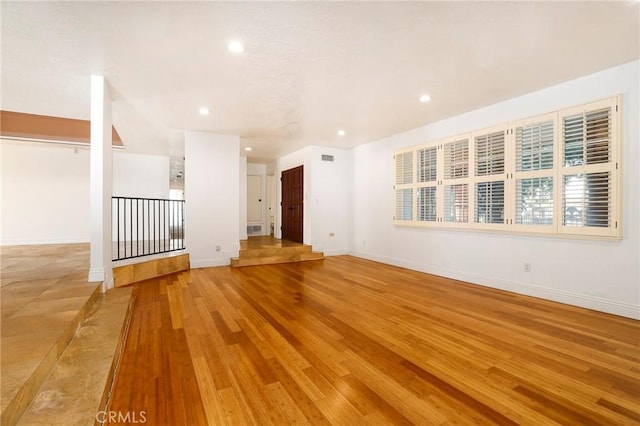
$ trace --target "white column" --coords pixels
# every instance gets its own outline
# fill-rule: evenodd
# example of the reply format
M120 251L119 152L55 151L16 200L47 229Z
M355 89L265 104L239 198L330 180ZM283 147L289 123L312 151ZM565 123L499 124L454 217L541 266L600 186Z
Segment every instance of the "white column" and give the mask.
M231 257L237 257L239 252L240 228L240 137L233 135L219 135L210 133L187 131L185 135L185 243L190 255L190 263L192 268L228 265Z
M112 127L111 100L105 77L92 75L91 82L90 171L90 266L88 282L102 282L102 288L103 292L113 287L111 235L111 207L112 185Z
M241 156L240 161L239 192L239 239L243 240L247 239L247 158Z

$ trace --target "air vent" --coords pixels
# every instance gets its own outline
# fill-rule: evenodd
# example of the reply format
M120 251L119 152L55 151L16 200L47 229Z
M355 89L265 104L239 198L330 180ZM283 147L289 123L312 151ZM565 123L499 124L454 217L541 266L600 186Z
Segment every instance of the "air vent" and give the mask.
M247 227L247 234L252 235L256 234L260 234L262 231L262 226L260 225L250 225L248 226Z
M334 160L334 156L332 155L324 155L324 154L321 156L322 160L322 161L326 161L333 162Z

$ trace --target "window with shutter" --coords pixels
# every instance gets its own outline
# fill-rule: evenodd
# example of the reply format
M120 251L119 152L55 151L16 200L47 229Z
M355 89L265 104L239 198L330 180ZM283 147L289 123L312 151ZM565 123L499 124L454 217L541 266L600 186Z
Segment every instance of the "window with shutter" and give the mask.
M611 175L608 171L599 173L590 173L574 175L564 175L563 180L563 219L562 223L564 226L610 228L611 224L612 213L611 202Z
M443 160L443 178L442 182L443 200L442 222L446 223L450 226L468 226L469 220L470 203L469 190L470 181L469 172L469 148L470 135L464 135L446 141L442 144Z
M413 182L412 178L413 170L413 151L408 151L410 152L398 153L395 156L395 185L411 184Z
M617 184L619 177L617 154L618 127L617 112L618 106L617 97L607 100L593 103L561 112L562 167L559 168L559 179L561 183L560 201L562 207L559 230L564 233L599 236L620 236L618 212Z
M619 190L620 173L619 96L600 101L513 122L475 132L400 150L395 155L395 193L394 216L396 224L415 226L477 228L498 231L591 237L621 238L620 216L621 202Z
M418 188L418 212L417 221L436 222L437 218L436 186L432 186L428 187L424 187Z
M404 152L399 152L395 154L395 195L394 218L395 222L409 222L413 220L413 189L414 151L406 151Z
M554 199L553 177L543 177L541 178L516 179L515 203L516 207L515 225L536 225L553 226L554 222Z
M437 178L437 146L433 146L428 148L424 148L417 151L417 160L418 164L417 169L417 182L434 182Z
M421 148L416 151L417 155L417 214L416 220L419 222L427 222L436 223L438 215L437 190L437 179L438 169L437 165L438 155L438 147L436 145Z
M438 163L438 148L436 145L416 150L417 158L416 157L417 165L417 174L416 178L417 182L417 215L416 220L419 222L436 222L438 218L437 187Z
M443 216L443 221L451 223L469 223L469 203L468 184L444 185L443 204L444 209Z
M411 221L413 218L413 189L397 189L396 192L395 217L395 221Z
M515 195L512 199L512 221L514 225L514 229L519 231L551 233L555 232L554 207L554 194L555 156L557 151L556 122L557 114L553 113L513 123L513 133L515 169L513 176Z
M476 196L475 201L475 217L474 219L476 223L497 224L504 224L504 213L505 183L501 179L500 181L484 182L476 182L475 191Z
M505 218L505 190L506 174L505 170L506 148L506 127L501 127L489 129L473 134L474 147L474 191L475 197L474 222L479 227L488 227L495 228L506 223Z
M465 138L443 144L444 157L444 179L459 179L468 177L469 161L469 138Z

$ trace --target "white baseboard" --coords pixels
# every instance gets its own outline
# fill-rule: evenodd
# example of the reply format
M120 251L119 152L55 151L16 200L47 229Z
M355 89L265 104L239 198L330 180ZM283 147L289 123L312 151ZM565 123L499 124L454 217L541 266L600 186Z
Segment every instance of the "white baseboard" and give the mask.
M521 282L508 280L440 267L435 265L421 264L391 257L374 255L369 253L354 251L349 251L350 255L400 267L479 285L529 296L536 297L557 302L612 314L634 319L640 319L640 305L636 305L599 297L577 293Z
M326 256L324 257L331 256L345 255L349 254L349 250L347 249L332 249L328 250L324 250L323 253Z
M29 239L17 239L1 240L0 246L11 246L34 245L39 245L62 244L89 244L90 242L85 239L81 238L71 238L69 239L48 239L44 240L36 239L33 240Z
M219 258L215 259L200 259L198 260L190 259L190 267L193 269L204 268L211 267L226 266L230 265L230 259L222 259Z
M89 270L88 279L89 282L103 282L105 278L105 269L103 268L93 268Z
M115 288L113 276L110 279L106 280L102 283L102 292L105 293L109 290Z

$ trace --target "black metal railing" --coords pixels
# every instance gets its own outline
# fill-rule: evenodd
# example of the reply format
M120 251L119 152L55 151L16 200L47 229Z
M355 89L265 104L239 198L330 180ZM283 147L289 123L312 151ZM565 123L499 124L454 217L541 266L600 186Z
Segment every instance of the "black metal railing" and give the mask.
M112 237L113 253L112 257L113 261L134 258L184 249L184 200L177 200L125 197L113 196L112 201Z

